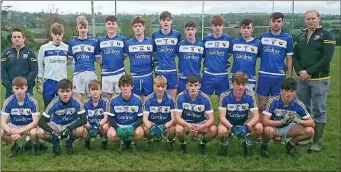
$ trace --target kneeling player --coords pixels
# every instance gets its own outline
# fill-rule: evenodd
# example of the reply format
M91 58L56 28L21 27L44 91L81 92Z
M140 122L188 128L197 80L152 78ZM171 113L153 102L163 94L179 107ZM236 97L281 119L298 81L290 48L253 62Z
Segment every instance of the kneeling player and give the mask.
M145 134L148 140L147 143L147 150L149 150L151 141L152 142L153 139L157 140L162 138L162 134L166 133L167 137L168 149L171 151L174 147L174 142L173 140L175 136L175 131L173 113L175 106L175 102L173 99L173 97L166 92L167 86L167 82L166 78L162 75L158 75L154 80L153 86L154 88L154 92L146 98L144 105L144 113L143 117L144 129Z
M201 80L200 76L192 75L187 78L186 88L188 89L178 94L175 112L176 128L176 135L180 143L180 149L182 153L187 153L185 138L187 133L192 132L194 136L197 136L199 133L204 135L198 146L199 150L201 154L206 154L206 143L215 137L217 132L217 128L214 124L214 115L210 99L206 94L199 90L201 86L200 81Z
M74 154L73 143L78 137L83 137L84 124L86 124L87 120L84 108L82 103L77 97L73 95L73 85L71 81L66 79L63 79L58 82L58 96L53 99L49 104L46 109L39 121L38 137L43 140L45 140L53 144L53 152L55 156L59 156L61 154L60 145L60 139L67 138L66 143L67 154Z
M90 143L90 139L95 137L99 134L101 135L102 139L102 147L105 151L107 148L107 133L109 126L107 122L108 120L108 114L106 106L107 106L108 99L102 96L101 95L102 91L100 82L96 80L92 80L88 85L90 97L85 100L84 107L86 114L88 118L88 123L84 126L87 130L84 131L85 142L85 146L89 151L91 148Z
M39 110L38 102L30 93L26 93L28 88L27 80L22 77L15 77L12 82L12 88L14 93L10 96L4 101L3 108L1 112L1 127L0 134L1 132L1 137L11 148L11 152L7 157L12 157L20 153L21 149L17 142L21 137L24 134L29 136L32 143L32 149L34 154L39 154L39 147L37 133L37 126L38 122ZM9 123L6 122L9 116L10 118Z
M268 157L267 145L270 139L275 136L284 136L287 142L285 146L287 153L293 156L297 156L296 148L296 144L301 141L308 140L314 136L314 122L307 110L305 106L301 101L294 97L296 93L297 84L295 80L291 78L286 78L281 86L281 93L269 99L265 111L263 111L263 117L262 122L264 126L264 130L262 144L260 148L261 150L261 155Z
M114 142L120 140L120 145L118 151L121 152L125 145L125 149L131 147L136 152L136 147L135 140L142 140L144 137L144 132L142 126L141 127L143 114L142 107L142 102L141 98L137 95L132 93L133 86L133 77L129 74L125 74L121 76L119 81L119 85L121 92L120 94L113 96L113 97L108 104L107 107L109 114L108 118L110 126L108 132L107 131L108 140Z
M227 150L229 141L232 139L232 133L238 137L243 139L245 136L245 141L243 142L244 154L246 156L250 155L251 151L250 146L254 143L258 136L262 135L263 127L259 120L259 115L255 97L254 93L250 92L246 89L248 82L248 76L244 73L240 72L236 72L232 77L232 87L229 91L225 92L220 96L219 105L220 123L218 126L218 137L220 138L222 145L220 150L219 155L227 156Z

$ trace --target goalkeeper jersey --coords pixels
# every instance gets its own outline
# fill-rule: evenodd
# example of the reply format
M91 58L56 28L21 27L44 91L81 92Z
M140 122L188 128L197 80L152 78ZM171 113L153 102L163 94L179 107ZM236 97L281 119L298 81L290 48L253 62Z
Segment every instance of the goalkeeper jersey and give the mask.
M95 106L94 106L92 97L87 98L84 102L84 107L88 121L90 124L91 125L96 124L94 123L99 123L104 117L104 115L108 114L106 106L107 106L108 99L102 96L101 96L97 105Z
M236 100L235 95L234 97L233 89L231 89L221 94L219 101L219 110L226 110L226 119L233 125L243 125L248 118L249 112L258 110L256 102L256 98L255 95L247 90L245 90L240 100Z
M153 93L146 97L144 105L144 112L149 114L148 116L148 120L158 125L167 123L167 122L171 121L172 117L171 114L174 110L175 106L175 102L172 97L172 96L165 92L162 99L162 101L160 104L157 100L157 96L156 93Z
M292 100L289 104L290 105L285 106L281 97L281 94L277 94L279 95L274 96L269 99L265 109L263 112L266 115L270 116L270 119L278 121L283 119L285 113L294 113L298 115L303 119L307 119L310 116L304 104L300 100L295 97ZM284 125L280 127L284 127L287 125Z
M50 42L41 46L39 50L38 57L38 78L50 79L52 80L59 81L63 79L67 78L67 57L68 45L62 42L59 46L54 45L52 41L50 41Z
M114 96L113 97L108 104L107 108L107 112L108 110L110 116L113 116L118 125L132 125L137 121L137 117L143 115L142 105L142 101L140 97L137 95L132 93L130 98L128 99L130 100L124 100L122 94L123 93L121 93Z

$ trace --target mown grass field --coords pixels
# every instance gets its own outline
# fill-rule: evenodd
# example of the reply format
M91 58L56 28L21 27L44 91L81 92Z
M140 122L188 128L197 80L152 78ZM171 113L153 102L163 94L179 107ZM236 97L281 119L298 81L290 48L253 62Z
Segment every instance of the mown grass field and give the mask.
M161 143L157 143L154 150L150 153L144 152L145 142L137 142L140 149L136 155L128 151L120 155L115 151L117 144L110 143L107 151L101 150L99 138L92 142L94 149L90 151L83 149L84 141L75 142L76 155L69 156L66 154L64 144L62 146L62 156L53 158L52 155L52 146L50 145L47 151L38 156L31 155L31 152L24 152L23 155L10 159L6 157L10 150L9 146L3 145L1 151L2 171L55 171L59 170L66 171L139 171L241 171L340 171L340 47L337 46L331 66L331 86L329 92L327 105L328 121L324 136L324 150L319 153L310 154L306 153L308 146L299 146L298 149L300 156L298 159L293 158L285 153L284 145L280 144L270 143L269 148L270 158L264 158L259 155L259 145L255 144L253 148L255 155L247 158L243 157L242 141L235 138L229 145L229 157L219 157L216 154L220 146L219 140L214 140L207 144L208 155L200 155L196 148L198 142L194 140L188 142L188 155L181 155L178 151L169 153L164 149L165 145ZM217 97L213 96L212 102L215 112L215 116L218 117L217 101ZM38 98L41 109L43 106L42 96L35 92L34 95ZM1 105L4 99L5 89L2 86ZM125 64L128 65L128 59ZM71 72L69 76L71 79Z

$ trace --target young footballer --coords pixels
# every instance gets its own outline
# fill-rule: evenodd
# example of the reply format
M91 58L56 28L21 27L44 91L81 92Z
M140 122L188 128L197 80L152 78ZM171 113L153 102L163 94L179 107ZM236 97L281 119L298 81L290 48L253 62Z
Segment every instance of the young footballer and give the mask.
M180 147L181 153L187 154L186 141L186 135L191 132L194 136L198 136L200 134L204 135L198 146L200 154L206 154L206 144L217 135L217 128L214 124L214 115L210 99L207 95L200 90L201 85L200 84L201 78L197 75L191 75L187 77L186 90L180 93L177 97L175 112L175 116L176 126L175 128L176 136L180 142Z

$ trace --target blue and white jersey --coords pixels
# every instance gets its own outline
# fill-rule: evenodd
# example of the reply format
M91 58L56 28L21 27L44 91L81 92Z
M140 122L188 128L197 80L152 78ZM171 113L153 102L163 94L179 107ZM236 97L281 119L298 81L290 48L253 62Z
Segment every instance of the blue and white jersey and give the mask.
M181 41L181 33L178 31L171 29L170 33L166 35L165 36L162 32L160 28L159 30L152 33L152 39L154 39L156 56L158 60L158 65L155 69L155 72L172 72L176 71L176 64L175 60L176 54L176 48L177 44Z
M108 114L107 109L107 105L108 99L102 96L101 96L97 105L95 107L93 103L92 97L87 98L84 103L84 107L88 120L88 121L90 125L95 125L93 124L98 123L105 117L103 116Z
M101 72L102 76L111 76L123 73L125 72L124 61L124 45L127 40L125 37L121 36L116 36L112 38L109 38L108 35L104 35L106 36L102 37L97 40L97 44L95 50L98 51L96 54L100 54L102 59L102 70Z
M233 59L233 63L231 71L231 75L237 72L241 72L246 73L249 79L249 84L256 84L256 71L255 69L259 50L261 49L261 44L260 40L256 39L252 39L254 40L247 42L242 38L244 37L240 37L233 40L231 45L232 49Z
M286 56L291 55L293 55L293 40L292 36L287 33L286 34L283 30L279 35L273 35L270 31L263 33L262 33L259 38L261 42L261 47L260 52L261 62L259 72L260 74L268 76L273 77L285 76L285 73L283 69L285 64L284 60Z
M123 93L121 93L114 96L113 97L108 104L107 108L107 112L108 110L110 116L113 116L118 125L133 125L137 120L138 116L143 116L142 104L142 100L141 99L138 95L134 94L132 94L128 101L123 99L122 94Z
M16 125L21 126L27 125L33 122L33 116L38 116L39 114L39 107L38 102L31 94L27 93L26 93L25 97L24 102L23 104L19 104L15 94L13 94L7 98L4 102L3 107L0 115L9 116L10 120L9 123Z
M59 96L54 97L52 100L48 105L43 114L45 117L50 118L52 117L51 121L57 124L64 125L66 125L72 122L77 120L79 117L79 115L85 113L85 111L82 103L77 97L73 95L70 99L69 102L65 103L61 100Z
M249 112L254 111L258 111L258 107L257 107L255 94L252 93L246 90L244 92L240 100L236 100L235 95L234 97L233 89L231 89L221 94L219 101L219 110L226 110L226 118L232 125L237 124L243 124L248 119L249 113Z
M230 50L230 45L232 40L232 36L226 34L222 34L219 38L214 38L213 34L211 33L204 37L203 41L204 47L204 72L211 74L225 75L227 74L228 62L228 54Z
M175 107L175 102L171 95L170 95L166 92L165 92L162 99L162 101L160 104L157 100L157 95L154 93L153 93L146 97L144 104L144 113L148 113L148 120L158 125L167 123L167 122L171 121L172 118L171 113L174 111Z
M197 40L193 43L189 42L186 38L178 44L177 49L179 61L179 78L184 79L191 75L200 75L201 66L202 58L203 58L204 46L202 42Z
M129 55L130 61L130 74L133 76L140 76L150 74L152 73L152 57L155 50L154 43L152 39L147 37L144 37L144 41L140 42L134 37L133 38L125 42L124 49L125 53Z
M88 37L84 40L79 39L78 37L74 37L70 42L69 44L68 57L70 58L74 58L75 62L74 75L85 71L94 71L95 73L95 67L94 63L95 61L95 57L99 57L100 55L101 54L96 54L96 52L99 53L99 51L95 51L96 45L96 40L90 37Z
M287 106L285 105L284 104L281 97L281 94L277 94L279 95L274 96L269 99L265 109L263 112L266 115L270 116L271 121L272 120L279 121L283 119L286 112L287 113L294 113L301 117L302 119L306 119L310 117L310 115L307 110L304 104L300 100L295 97L293 99ZM279 127L281 128L286 126L288 125L283 125Z
M175 111L183 113L182 114L182 119L189 123L199 123L204 121L207 120L207 114L209 113L213 113L213 111L210 99L206 94L201 91L199 91L197 98L193 101L186 89L185 91L181 92L177 97Z
M39 50L38 57L38 73L37 77L40 78L49 79L57 81L67 78L67 63L68 45L62 42L59 46L54 45L52 41L50 41L50 42L41 46Z

